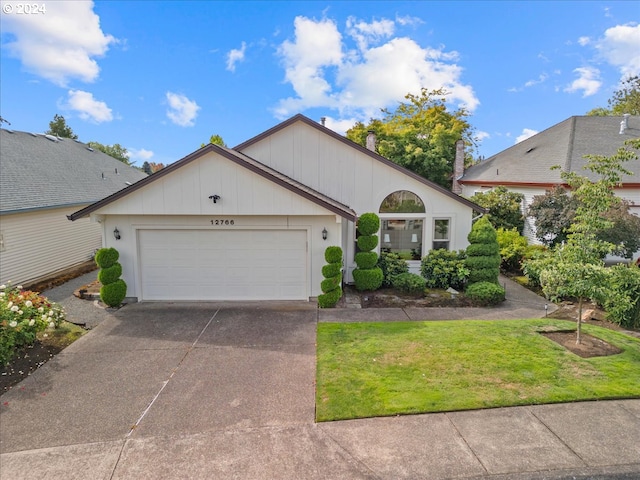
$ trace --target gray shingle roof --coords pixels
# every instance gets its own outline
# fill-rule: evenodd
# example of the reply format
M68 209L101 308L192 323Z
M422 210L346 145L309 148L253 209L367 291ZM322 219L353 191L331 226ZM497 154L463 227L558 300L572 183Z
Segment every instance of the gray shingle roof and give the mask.
M147 176L146 174L115 159L99 151L90 151L86 144L69 139L58 139L46 135L0 129L0 213L12 213L47 208L88 204L110 195Z
M629 116L628 127L624 134L620 134L620 123L623 117L617 116L600 117L594 116L574 116L543 131L495 155L465 171L460 183L484 183L488 185L503 184L537 184L550 185L562 183L559 170L550 170L551 166L560 165L563 171L572 171L595 180L597 175L583 169L587 161L585 155L595 155L612 156L628 139L640 138L640 116ZM640 184L640 160L627 161L623 166L635 175L623 177L623 183Z

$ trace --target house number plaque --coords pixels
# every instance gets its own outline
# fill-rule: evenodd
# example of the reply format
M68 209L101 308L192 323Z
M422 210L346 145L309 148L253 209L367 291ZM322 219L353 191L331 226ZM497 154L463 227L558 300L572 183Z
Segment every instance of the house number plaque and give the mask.
M225 220L219 219L213 219L215 220L211 220L211 224L215 226L225 226L234 225L235 223L236 222L232 219L223 219Z

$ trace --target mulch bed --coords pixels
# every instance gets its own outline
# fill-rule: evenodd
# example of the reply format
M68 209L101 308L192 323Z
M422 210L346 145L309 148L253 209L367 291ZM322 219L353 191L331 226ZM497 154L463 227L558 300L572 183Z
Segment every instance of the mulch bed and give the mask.
M577 334L574 329L569 331L545 332L541 332L542 335L557 343L573 353L583 358L590 358L594 357L615 355L621 353L621 349L598 338L581 332L581 344L576 343Z
M63 348L56 345L47 345L38 340L34 345L20 349L7 366L0 367L0 396L25 378L31 375L37 369L60 352Z

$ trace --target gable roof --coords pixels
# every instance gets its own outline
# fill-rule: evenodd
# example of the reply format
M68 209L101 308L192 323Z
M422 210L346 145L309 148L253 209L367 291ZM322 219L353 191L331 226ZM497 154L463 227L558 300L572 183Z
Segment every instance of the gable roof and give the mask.
M210 152L215 152L237 164L313 202L346 219L355 220L357 215L352 209L294 180L246 155L228 148L212 144L208 144L198 150L134 184L68 216L69 220L76 220L86 216L111 203L163 177L188 164Z
M0 138L0 213L4 214L67 206L75 206L89 204L126 187L127 183L132 184L147 176L144 172L139 171L100 151L90 149L86 144L70 139L61 139L48 135L1 129Z
M458 195L427 179L362 146L301 114L297 114L289 119L242 143L232 149L241 152L248 147L297 122L302 122L339 141L363 153L381 163L397 170L408 176L449 197L479 212L486 212L486 209L463 197Z
M573 116L467 169L459 182L463 184L500 185L530 185L549 186L563 183L559 170L551 170L552 166L559 165L564 172L575 172L594 180L598 179L597 175L583 168L587 162L584 155L594 155L611 156L629 139L640 138L640 116L630 116L627 121L628 127L623 134L619 133L622 116ZM640 186L640 159L623 163L624 168L632 172L634 176L623 176L624 186Z

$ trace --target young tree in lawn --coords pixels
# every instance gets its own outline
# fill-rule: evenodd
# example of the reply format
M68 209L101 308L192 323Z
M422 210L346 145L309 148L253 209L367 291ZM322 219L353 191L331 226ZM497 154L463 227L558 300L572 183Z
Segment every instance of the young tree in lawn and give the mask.
M602 259L614 249L614 245L597 237L598 233L611 227L612 223L603 216L618 202L613 190L621 183L622 175L631 175L621 164L638 158L631 148L640 149L640 139L629 141L612 156L589 155L585 168L599 175L599 180L595 181L574 172L562 172L561 177L572 189L573 194L579 201L574 222L571 226L566 245L557 245L553 252L554 261L539 275L544 294L553 299L568 297L578 298L579 310L577 321L577 343L581 343L581 330L582 308L584 301L602 299L607 293L607 273Z

